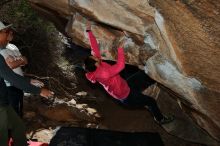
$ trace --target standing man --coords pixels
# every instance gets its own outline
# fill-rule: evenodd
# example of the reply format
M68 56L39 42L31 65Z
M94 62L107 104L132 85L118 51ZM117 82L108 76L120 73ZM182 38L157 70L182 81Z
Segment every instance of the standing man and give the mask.
M28 62L25 56L22 56L18 48L13 44L9 43L10 42L13 40L13 29L9 28L8 29L8 43L5 49L0 50L0 53L4 58L7 64L15 73L20 75L23 76L23 72L21 67L27 64ZM8 97L9 103L20 117L24 116L23 115L23 95L24 95L22 90L12 85L12 84L5 80L6 85L8 90ZM44 85L43 83L37 80L31 80L31 84L34 85L38 85L41 87L45 86ZM38 84L35 84L36 83Z
M13 72L6 63L3 57L0 54L0 146L7 146L8 144L8 133L9 129L11 132L11 136L14 142L14 146L27 146L25 130L25 128L24 124L20 118L9 104L7 88L4 81L5 80L9 81L12 85L22 90L35 94L39 94L43 97L48 98L53 96L53 92L47 89L34 86L30 84L31 80L23 77ZM7 47L9 36L9 28L12 26L3 24L0 20L0 49L3 49Z

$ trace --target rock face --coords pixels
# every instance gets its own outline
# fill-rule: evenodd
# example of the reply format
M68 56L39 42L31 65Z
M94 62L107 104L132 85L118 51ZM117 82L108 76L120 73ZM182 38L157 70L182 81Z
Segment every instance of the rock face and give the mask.
M117 45L122 37L127 36L125 48L126 54L126 62L144 68L147 74L160 83L177 93L180 106L193 118L195 122L203 128L216 139L220 140L220 115L219 111L220 97L220 40L220 3L217 1L211 1L205 0L201 1L189 0L151 0L97 0L93 1L89 0L29 0L33 8L45 15L49 19L55 23L59 29L71 37L73 42L84 47L90 47L85 32L85 25L87 21L93 21L92 29L98 40L102 56L107 59L115 60L116 56Z

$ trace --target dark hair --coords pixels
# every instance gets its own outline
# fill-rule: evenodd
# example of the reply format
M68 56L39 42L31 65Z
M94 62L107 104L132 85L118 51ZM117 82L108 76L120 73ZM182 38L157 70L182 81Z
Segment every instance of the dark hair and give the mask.
M86 57L85 61L84 59L85 70L89 72L91 72L95 71L97 67L95 65L97 61L92 58L90 57L92 56L87 56L89 57Z

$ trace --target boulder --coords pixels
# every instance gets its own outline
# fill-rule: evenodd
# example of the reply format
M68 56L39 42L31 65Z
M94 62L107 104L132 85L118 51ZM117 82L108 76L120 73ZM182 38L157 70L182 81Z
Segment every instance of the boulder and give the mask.
M29 0L33 8L45 15L49 19L55 23L64 33L71 37L73 42L84 47L89 48L89 44L88 39L85 33L85 25L87 21L92 21L92 30L97 38L100 48L102 56L107 59L115 60L117 55L116 52L118 43L123 37L127 36L125 49L126 55L126 62L130 64L144 68L146 73L151 77L176 93L176 98L181 101L179 103L183 110L187 112L194 120L198 124L217 140L220 140L220 115L219 110L220 98L220 50L220 14L220 5L218 1L211 1L205 0L201 1L189 0L162 0L97 0L93 1L87 0L59 0L55 1L49 0Z

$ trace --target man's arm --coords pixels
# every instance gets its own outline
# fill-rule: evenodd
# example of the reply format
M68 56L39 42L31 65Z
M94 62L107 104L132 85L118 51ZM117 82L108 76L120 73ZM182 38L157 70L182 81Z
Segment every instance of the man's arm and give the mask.
M41 88L36 87L30 84L30 79L25 78L15 73L9 68L4 59L0 54L0 77L3 78L8 81L16 87L25 91L28 92L36 94L40 94L41 90Z
M14 59L14 56L13 58L13 60L11 56L8 56L5 60L8 66L12 69L13 69L23 66L27 64L27 61L26 57L22 56L17 59Z

